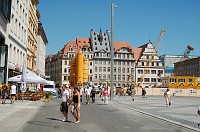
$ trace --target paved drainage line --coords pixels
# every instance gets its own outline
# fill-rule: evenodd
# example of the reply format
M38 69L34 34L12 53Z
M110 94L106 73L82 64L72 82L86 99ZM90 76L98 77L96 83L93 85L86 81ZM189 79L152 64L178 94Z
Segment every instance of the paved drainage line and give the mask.
M175 124L186 128L189 129L199 132L200 132L200 129L198 129L194 127L189 126L184 124L184 125L178 122L167 119L162 117L151 114L137 109L129 107L130 106L127 106L114 102L111 103L118 105L119 106L121 106L125 108L139 112L139 113L147 115L161 120Z

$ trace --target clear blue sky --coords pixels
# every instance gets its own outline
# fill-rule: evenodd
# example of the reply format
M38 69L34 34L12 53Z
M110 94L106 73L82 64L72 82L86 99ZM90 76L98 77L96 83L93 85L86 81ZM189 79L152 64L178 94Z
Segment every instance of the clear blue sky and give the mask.
M47 55L56 53L63 48L65 44L70 41L75 41L77 37L89 38L91 29L98 32L101 26L102 31L110 30L111 24L111 4L112 2L119 6L115 9L114 40L121 42L130 42L133 47L137 47L147 43L149 39L155 44L156 41L162 29L167 30L158 49L158 55L167 54L175 54L179 55L184 53L187 45L191 45L195 50L189 55L196 55L200 56L200 0L39 0L39 5L36 7L39 9L41 16L40 21L42 22L49 42L47 46Z

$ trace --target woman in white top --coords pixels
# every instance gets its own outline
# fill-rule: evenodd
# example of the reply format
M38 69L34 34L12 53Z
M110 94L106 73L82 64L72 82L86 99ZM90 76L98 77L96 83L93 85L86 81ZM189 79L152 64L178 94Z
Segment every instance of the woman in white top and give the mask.
M16 92L16 87L13 83L11 86L11 92L10 90L11 96L11 104L13 104L15 100Z

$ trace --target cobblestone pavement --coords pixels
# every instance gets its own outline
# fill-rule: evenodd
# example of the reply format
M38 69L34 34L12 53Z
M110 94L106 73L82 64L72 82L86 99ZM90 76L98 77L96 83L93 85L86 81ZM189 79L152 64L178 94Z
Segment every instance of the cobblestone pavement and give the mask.
M140 96L136 96L134 101L133 102L130 96L123 97L115 96L113 102L126 107L142 112L144 112L147 114L152 115L156 117L160 117L161 119L165 119L170 121L175 122L178 124L193 128L197 130L200 130L200 128L198 125L199 122L200 124L200 117L197 113L197 110L200 104L200 99L196 97L172 97L172 104L171 106L167 108L165 104L165 98L162 96L148 96L147 98L143 98Z
M0 104L0 131L3 130L5 132L17 132L20 127L24 125L24 123L36 113L38 109L43 103L42 101L31 101L23 100L25 101L17 100L16 100L14 104L10 104L10 100L8 100L7 99L6 104ZM1 99L0 99L1 102L3 100Z

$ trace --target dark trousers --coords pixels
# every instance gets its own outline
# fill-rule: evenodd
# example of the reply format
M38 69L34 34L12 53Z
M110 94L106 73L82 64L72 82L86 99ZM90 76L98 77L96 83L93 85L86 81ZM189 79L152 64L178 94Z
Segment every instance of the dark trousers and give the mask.
M95 100L95 94L92 93L92 101L94 104Z

